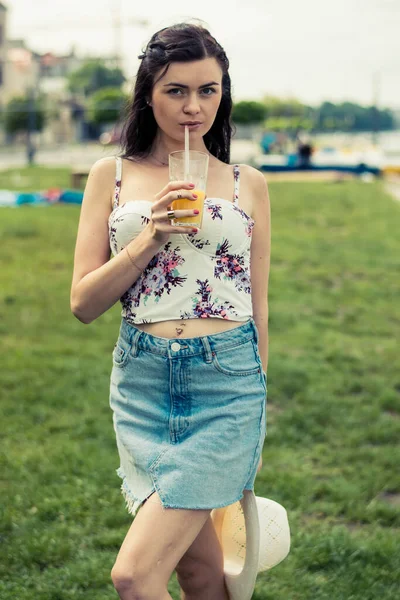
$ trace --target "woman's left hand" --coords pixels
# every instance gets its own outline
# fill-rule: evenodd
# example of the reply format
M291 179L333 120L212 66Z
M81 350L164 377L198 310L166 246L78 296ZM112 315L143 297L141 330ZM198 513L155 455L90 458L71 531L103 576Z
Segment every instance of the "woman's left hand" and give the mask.
M257 474L259 472L262 466L262 457L260 457L260 459L257 470Z

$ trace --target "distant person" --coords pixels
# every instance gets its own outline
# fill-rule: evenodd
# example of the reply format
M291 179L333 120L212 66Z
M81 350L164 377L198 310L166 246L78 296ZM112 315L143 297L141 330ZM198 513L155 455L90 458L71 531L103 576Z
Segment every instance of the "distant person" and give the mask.
M29 139L27 150L28 163L31 164L35 163L34 162L37 150L35 143L30 140Z
M269 131L265 131L263 134L261 141L261 146L264 154L269 154L274 147L276 140L276 135L273 133Z
M311 164L311 158L313 151L313 147L311 143L307 141L308 142L304 142L299 140L297 148L298 160L298 168L310 168Z
M122 308L120 331L113 351L109 399L120 462L117 470L129 513L135 517L119 551L111 576L120 598L171 598L166 587L174 569L186 597L198 597L201 584L204 598L227 600L223 555L210 514L213 508L232 505L244 497L244 490L253 490L266 432L266 391L268 352L268 286L270 259L270 206L265 175L249 165L230 165L232 96L228 57L216 39L202 26L182 22L155 32L142 55L121 141L123 154L102 158L92 165L84 193L76 243L71 295L71 311L83 324L93 322L121 300ZM185 123L199 123L190 129L190 148L209 154L207 191L202 230L171 224L174 217L193 217L194 209L171 210L174 199L194 199L191 181L169 181L169 153L184 148Z

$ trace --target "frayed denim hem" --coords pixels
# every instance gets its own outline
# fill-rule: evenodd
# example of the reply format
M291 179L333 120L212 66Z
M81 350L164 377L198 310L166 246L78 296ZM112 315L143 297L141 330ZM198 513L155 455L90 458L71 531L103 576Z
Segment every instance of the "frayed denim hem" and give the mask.
M123 480L121 484L121 491L126 503L127 512L135 517L138 510L143 501L135 496L134 496L127 483L126 477L123 470L120 466L116 471L119 477Z
M169 508L172 509L200 510L211 510L232 505L241 500L244 496L243 492L237 497L231 500L221 502L217 504L215 503L211 506L209 505L184 506L177 504L169 503L165 501L159 491L153 477L154 488L146 498L141 499L133 494L128 485L126 476L122 467L119 467L116 471L119 477L122 478L121 491L125 501L128 513L135 517L140 507L154 492L158 492L161 501L161 505L164 510ZM250 488L243 488L253 490L254 487Z

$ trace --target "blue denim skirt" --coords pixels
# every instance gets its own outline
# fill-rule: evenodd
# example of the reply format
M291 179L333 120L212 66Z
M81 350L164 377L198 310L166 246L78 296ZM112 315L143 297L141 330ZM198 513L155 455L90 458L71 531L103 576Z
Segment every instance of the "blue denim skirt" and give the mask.
M266 432L267 377L263 369L258 348L258 334L255 321L251 318L243 324L224 332L192 338L170 339L151 335L122 320L118 339L113 350L110 386L110 407L112 412L120 465L115 471L122 480L121 489L129 513L135 515L140 506L154 491L158 492L163 508L211 509L231 505L242 498L244 489L253 489Z

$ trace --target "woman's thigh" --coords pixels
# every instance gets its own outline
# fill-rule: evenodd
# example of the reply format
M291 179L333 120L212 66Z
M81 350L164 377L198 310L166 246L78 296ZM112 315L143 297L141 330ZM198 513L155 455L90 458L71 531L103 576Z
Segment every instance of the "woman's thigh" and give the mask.
M208 574L212 571L218 573L222 573L224 564L222 549L216 533L211 515L207 519L200 532L181 558L176 567L177 575L183 579L189 579L203 573Z
M211 509L179 509L163 507L157 493L153 493L151 497L140 508L121 546L112 571L124 578L143 579L155 579L167 585L169 580L179 561L198 536L210 514Z

